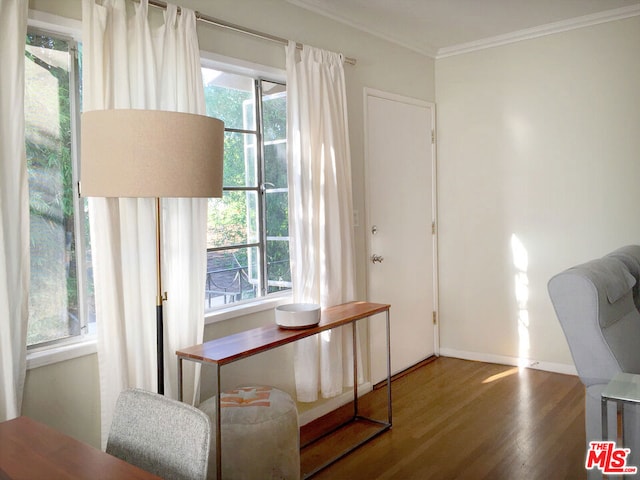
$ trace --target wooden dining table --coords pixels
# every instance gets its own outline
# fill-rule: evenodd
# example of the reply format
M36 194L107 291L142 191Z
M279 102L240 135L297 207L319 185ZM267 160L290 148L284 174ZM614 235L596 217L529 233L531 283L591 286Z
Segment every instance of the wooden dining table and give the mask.
M0 480L32 480L36 479L57 480L71 479L78 480L122 479L141 480L157 480L161 478L139 468L30 418L24 416L0 423Z

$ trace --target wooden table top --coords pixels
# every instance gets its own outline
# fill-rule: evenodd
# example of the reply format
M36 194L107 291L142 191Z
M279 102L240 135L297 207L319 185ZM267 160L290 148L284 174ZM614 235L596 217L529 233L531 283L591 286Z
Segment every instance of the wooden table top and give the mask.
M45 479L50 480L101 480L123 479L140 480L158 480L158 477L137 467L27 417L21 417L0 423L0 480L10 479L19 480Z
M203 362L224 365L249 356L334 328L389 310L391 305L366 302L352 302L326 308L321 311L321 320L317 326L303 329L285 329L273 324L227 336L177 351L178 357Z

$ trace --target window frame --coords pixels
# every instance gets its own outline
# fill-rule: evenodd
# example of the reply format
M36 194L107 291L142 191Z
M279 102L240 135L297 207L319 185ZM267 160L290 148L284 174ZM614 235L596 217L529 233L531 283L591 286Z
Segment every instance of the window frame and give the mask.
M27 28L27 34L43 35L67 42L69 57L69 103L70 125L70 157L72 165L72 198L74 214L75 272L77 281L78 311L80 326L79 333L33 344L26 346L28 352L37 352L57 347L66 347L73 344L95 340L95 328L90 332L88 308L88 298L87 289L88 279L87 244L84 232L84 200L80 198L78 190L79 170L79 136L81 108L81 101L80 92L81 88L79 46L80 42L75 34L67 28L57 28L53 25L29 21Z
M96 334L87 332L87 328L81 329L81 335L74 336L34 345L27 348L26 357L26 366L28 370L97 353L97 343ZM82 42L82 25L81 21L41 11L29 9L27 31L37 30L41 33L71 39L77 44ZM72 161L78 162L80 104L79 97L74 100L77 106L71 116L72 128L71 137L73 146L72 151ZM75 82L73 87L75 95L79 96L80 91L74 87L79 84L79 70L70 81ZM77 177L79 171L76 167L73 179L74 189L77 189ZM81 301L83 310L86 304ZM76 222L80 217L76 215ZM86 272L82 272L83 278ZM74 198L78 196L74 193Z
M225 127L225 133L254 134L260 147L256 152L258 165L257 174L257 185L253 187L223 187L224 192L245 191L255 191L258 196L258 208L261 221L258 242L212 248L206 251L222 251L229 249L259 246L262 281L262 292L256 298L241 300L228 304L217 306L210 309L205 309L205 324L209 324L243 315L270 309L280 304L290 302L292 297L291 289L272 293L268 293L268 272L266 266L267 260L265 247L268 240L266 225L266 203L265 196L267 188L265 181L265 173L262 107L262 90L260 86L261 82L267 82L286 86L286 71L213 53L200 51L201 67L209 68L227 73L249 77L254 81L254 94L257 107L256 118L256 130L249 130Z

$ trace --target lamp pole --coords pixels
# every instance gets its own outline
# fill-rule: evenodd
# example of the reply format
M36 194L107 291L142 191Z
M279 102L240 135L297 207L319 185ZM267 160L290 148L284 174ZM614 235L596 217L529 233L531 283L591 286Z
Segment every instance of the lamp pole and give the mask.
M157 279L156 325L157 335L157 390L159 394L164 394L164 352L163 303L167 298L167 293L162 291L161 250L161 211L160 198L156 197L155 201L156 209L156 257Z

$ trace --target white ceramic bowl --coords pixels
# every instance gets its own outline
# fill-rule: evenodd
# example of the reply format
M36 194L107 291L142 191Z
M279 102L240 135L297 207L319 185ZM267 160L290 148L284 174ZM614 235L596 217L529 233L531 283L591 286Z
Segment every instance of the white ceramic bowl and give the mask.
M312 327L319 323L321 315L320 305L308 303L294 303L292 304L287 304L276 307L275 312L275 320L277 325L283 328L295 329Z

